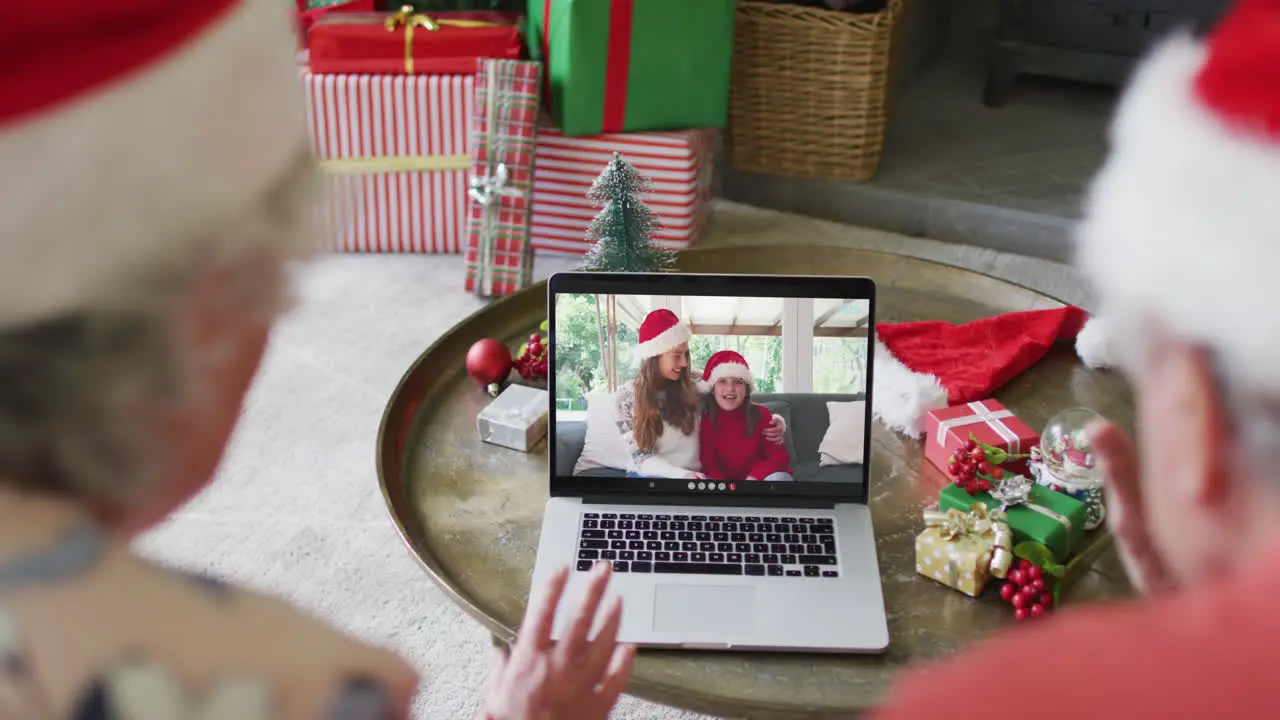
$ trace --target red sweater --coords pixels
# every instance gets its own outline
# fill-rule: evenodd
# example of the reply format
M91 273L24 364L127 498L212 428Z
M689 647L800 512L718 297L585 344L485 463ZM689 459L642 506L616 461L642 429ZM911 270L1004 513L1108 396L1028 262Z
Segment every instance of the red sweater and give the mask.
M1273 543L1251 567L1165 596L1098 604L1068 603L1045 618L1022 623L937 663L926 663L903 674L885 706L871 716L880 720L909 720L941 716L967 720L1018 719L1028 714L1017 702L943 699L949 690L988 688L998 676L999 688L1018 688L1034 697L1052 697L1033 712L1037 720L1099 718L1280 718L1280 691L1274 670L1280 639L1280 617L1274 604L1280 588L1280 543Z
M716 409L714 422L709 414L704 414L701 420L699 441L702 473L713 479L742 481L749 477L760 480L775 472L790 472L790 458L785 445L768 441L763 434L774 416L767 408L757 405L759 415L753 434L747 436L745 405L732 413Z

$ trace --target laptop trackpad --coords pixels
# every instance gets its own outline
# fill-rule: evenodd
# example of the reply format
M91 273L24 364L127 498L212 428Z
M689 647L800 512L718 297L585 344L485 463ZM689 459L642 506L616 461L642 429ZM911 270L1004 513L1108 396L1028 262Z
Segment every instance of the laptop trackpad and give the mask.
M727 633L754 630L756 622L755 588L742 586L661 584L656 586L654 612L654 631L661 633Z

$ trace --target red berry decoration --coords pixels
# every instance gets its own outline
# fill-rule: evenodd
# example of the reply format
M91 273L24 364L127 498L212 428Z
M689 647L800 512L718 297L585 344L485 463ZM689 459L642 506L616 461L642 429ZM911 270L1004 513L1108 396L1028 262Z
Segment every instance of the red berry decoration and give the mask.
M465 362L467 373L482 387L504 383L511 371L514 364L510 351L504 343L492 338L485 338L474 343L468 351Z
M515 366L520 375L526 379L535 378L545 378L547 374L547 348L545 338L538 333L532 333L515 362Z
M971 439L966 440L963 447L964 451L972 451L977 447L975 439L969 438Z
M1024 559L1019 559L1008 573L1006 581L999 591L1001 599L1013 606L1015 619L1021 621L1046 615L1053 606L1053 596L1046 588L1049 578L1045 575L1043 569Z

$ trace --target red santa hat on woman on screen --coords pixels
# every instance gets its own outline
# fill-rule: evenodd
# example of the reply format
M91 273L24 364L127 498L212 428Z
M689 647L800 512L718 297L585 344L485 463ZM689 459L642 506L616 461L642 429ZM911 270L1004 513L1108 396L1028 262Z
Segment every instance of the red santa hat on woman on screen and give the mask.
M698 382L698 390L703 393L709 393L717 381L722 378L735 378L744 380L749 389L754 389L754 383L750 369L744 357L736 351L728 350L722 350L715 353L708 359L701 378Z
M660 355L681 344L689 342L692 337L691 329L671 310L660 308L650 312L642 322L638 331L638 345L635 352L638 359L644 359Z
M23 48L7 55L0 81L0 190L0 327L34 322L93 301L97 293L167 253L178 254L224 220L249 207L309 155L301 82L294 57L296 42L290 8L277 0L75 0L55 6L30 0L9 0L0 11L0 47Z

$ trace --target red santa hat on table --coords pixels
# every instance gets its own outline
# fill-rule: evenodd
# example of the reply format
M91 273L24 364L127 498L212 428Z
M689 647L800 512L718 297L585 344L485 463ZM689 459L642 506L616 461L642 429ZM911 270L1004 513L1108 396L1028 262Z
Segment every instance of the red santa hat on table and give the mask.
M959 325L930 321L877 324L873 382L873 414L888 428L916 438L922 434L928 411L985 399L1014 377L1037 363L1057 342L1076 339L1078 352L1088 365L1097 366L1105 359L1098 346L1101 334L1095 320L1079 307L1070 306L1061 308L1008 313Z
M1077 240L1077 264L1093 281L1100 303L1100 315L1114 325L1116 342L1156 323L1190 341L1213 348L1233 375L1253 390L1280 396L1280 326L1276 322L1276 268L1280 267L1280 0L1244 0L1235 4L1215 29L1202 40L1181 32L1162 42L1140 66L1120 102L1111 131L1109 156L1088 192Z
M704 369L702 377L697 384L701 393L709 393L713 385L721 378L736 378L744 380L750 389L754 389L754 384L751 372L745 358L737 352L730 350L722 350L713 354L709 359Z
M0 14L0 47L22 49L7 54L0 78L0 214L0 326L32 322L90 301L105 286L115 285L163 252L181 252L183 243L199 241L210 226L248 206L282 178L308 148L301 86L294 57L296 43L290 8L277 0L74 0L54 6L30 0L9 0Z
M636 349L637 359L643 359L660 355L681 344L689 342L693 336L689 327L675 313L667 309L657 309L650 312L641 323L638 333L638 345Z

